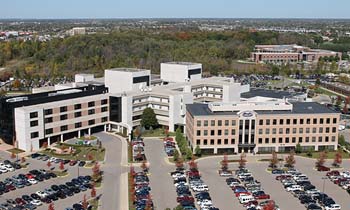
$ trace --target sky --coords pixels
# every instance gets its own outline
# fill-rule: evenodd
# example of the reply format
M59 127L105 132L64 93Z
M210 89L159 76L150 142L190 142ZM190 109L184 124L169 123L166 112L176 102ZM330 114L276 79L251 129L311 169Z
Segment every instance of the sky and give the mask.
M0 3L0 19L17 18L32 19L48 19L88 18L350 18L350 0L2 0Z

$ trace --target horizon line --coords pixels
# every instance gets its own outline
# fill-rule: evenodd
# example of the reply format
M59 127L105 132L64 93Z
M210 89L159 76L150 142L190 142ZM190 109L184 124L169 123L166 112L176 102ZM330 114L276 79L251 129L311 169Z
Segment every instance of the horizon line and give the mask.
M36 17L30 18L1 18L0 16L0 20L128 20L149 19L164 19L162 20L169 19L231 19L246 20L244 19L251 20L303 20L350 20L350 17L338 18L328 17L330 18L316 17L260 17L208 17L114 17L110 18L106 17L100 17L96 18L90 17L86 18L82 17L76 18L64 18L66 17L60 18L34 18Z

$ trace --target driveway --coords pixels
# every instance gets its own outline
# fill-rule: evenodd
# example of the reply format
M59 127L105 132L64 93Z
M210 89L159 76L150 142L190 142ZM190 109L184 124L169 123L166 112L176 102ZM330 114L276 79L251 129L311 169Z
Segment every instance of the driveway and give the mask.
M150 173L149 177L150 181L152 198L155 206L157 210L163 210L167 208L173 208L177 206L176 199L177 195L175 191L175 186L173 185L173 181L170 175L170 172L175 170L175 165L169 165L165 160L167 157L164 150L162 141L158 139L145 139L145 153L148 160L150 164Z

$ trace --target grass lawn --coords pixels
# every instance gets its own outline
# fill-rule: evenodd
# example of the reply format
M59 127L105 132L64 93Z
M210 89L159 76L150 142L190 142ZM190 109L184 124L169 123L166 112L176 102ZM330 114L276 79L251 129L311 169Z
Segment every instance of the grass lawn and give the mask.
M25 152L26 151L16 148L11 149L7 150L7 151L11 153L18 154Z
M88 203L92 206L92 210L97 210L99 206L99 200L97 199L90 199L92 200L88 200Z
M92 156L94 160L101 161L103 161L105 156L105 149L103 148L99 149L98 147L94 146L79 145L75 145L66 144L69 148L70 146L76 149L76 152L72 154L58 154L51 150L47 150L47 149L40 152L40 153L48 155L54 157L64 159L74 160L78 159L77 160L89 161L89 157Z
M133 163L135 161L133 161L132 146L129 142L128 144L128 161L129 163Z
M268 159L260 159L257 161L266 162L270 162L272 160L270 159L266 158ZM284 160L280 158L277 160L282 161Z
M313 152L312 155L312 157L307 156L307 153L303 153L297 154L296 155L304 157L314 158L315 159L319 158L320 154L320 152ZM327 159L334 159L335 155L336 155L337 151L330 151L328 152L327 153ZM350 157L348 153L342 151L342 158L345 159L350 159Z
M164 129L157 129L153 130L147 130L142 133L142 137L164 137L166 136L164 132ZM174 136L175 134L176 133L170 132L169 131L169 136Z
M95 140L98 138L95 136L85 136L87 137L83 136L77 139L84 140L92 140L90 141Z

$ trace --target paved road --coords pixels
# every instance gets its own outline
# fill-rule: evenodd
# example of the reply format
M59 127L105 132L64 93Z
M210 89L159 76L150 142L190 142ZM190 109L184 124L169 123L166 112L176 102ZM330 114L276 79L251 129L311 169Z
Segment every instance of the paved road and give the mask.
M177 206L176 197L175 186L173 185L173 181L169 173L175 169L175 166L169 164L165 161L166 155L163 148L163 144L161 140L153 139L145 139L145 150L146 156L150 164L150 174L149 178L152 191L151 192L154 203L157 210L163 210L166 208L173 208Z

